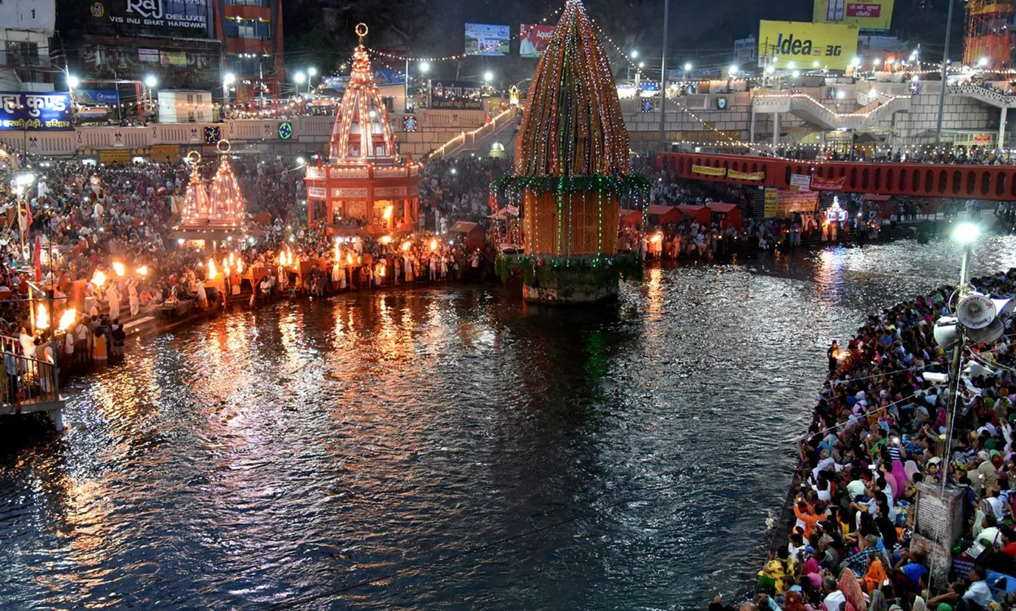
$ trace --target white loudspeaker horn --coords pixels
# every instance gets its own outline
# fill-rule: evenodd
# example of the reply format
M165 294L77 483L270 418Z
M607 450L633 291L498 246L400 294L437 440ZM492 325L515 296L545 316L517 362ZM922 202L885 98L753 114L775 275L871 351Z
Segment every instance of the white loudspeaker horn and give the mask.
M1003 318L1011 315L1016 307L1016 299L994 299L993 297L992 301L995 305L996 311L996 315Z
M975 362L970 362L968 366L965 368L964 373L971 378L988 377L996 375L995 371L985 366Z
M941 317L936 321L933 332L936 342L945 350L949 350L956 346L959 341L958 327L957 329L958 322L955 317Z
M968 329L979 329L989 326L996 317L996 305L991 299L981 293L970 293L962 298L956 306L956 316L960 324Z
M992 322L985 327L978 329L966 329L966 337L974 344L989 344L998 340L1004 332L1005 328L1003 321L999 318L995 318Z

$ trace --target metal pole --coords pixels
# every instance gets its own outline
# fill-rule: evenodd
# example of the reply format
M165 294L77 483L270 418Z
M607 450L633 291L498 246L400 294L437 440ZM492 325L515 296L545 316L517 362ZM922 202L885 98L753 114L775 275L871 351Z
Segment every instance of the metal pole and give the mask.
M660 119L659 131L660 147L661 152L665 152L665 117L666 113L667 81L666 64L668 41L669 9L669 0L664 0L663 35L663 41L661 65L661 96Z
M948 0L947 22L946 26L943 56L941 68L941 89L939 99L937 124L936 133L936 149L941 145L944 104L946 92L947 76L947 64L952 24L954 0Z
M404 87L404 113L408 114L409 110L408 109L409 80L409 61L408 56L405 60Z

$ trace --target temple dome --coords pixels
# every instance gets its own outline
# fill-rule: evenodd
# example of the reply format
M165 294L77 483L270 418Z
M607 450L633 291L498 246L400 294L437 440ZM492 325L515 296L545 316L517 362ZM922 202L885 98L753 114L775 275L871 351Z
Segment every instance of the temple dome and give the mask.
M363 45L363 38L367 33L367 25L359 24L356 31L360 41L354 52L352 72L334 122L330 145L330 162L338 163L392 162L395 158L396 146L387 108L381 99L372 71L369 57Z

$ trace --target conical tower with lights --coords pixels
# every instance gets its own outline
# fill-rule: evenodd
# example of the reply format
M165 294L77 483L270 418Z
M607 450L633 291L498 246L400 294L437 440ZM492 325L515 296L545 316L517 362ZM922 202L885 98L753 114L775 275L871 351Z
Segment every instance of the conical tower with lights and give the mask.
M192 169L188 184L185 191L182 209L180 227L194 228L207 226L210 207L207 185L202 179L199 167L201 156L196 151L192 151L187 160L191 163Z
M534 73L517 141L515 172L494 182L499 199L522 208L524 255L516 261L522 269L525 299L534 302L559 303L589 303L616 299L619 276L641 276L642 262L640 252L618 252L619 209L622 198L641 208L650 200L650 185L646 179L630 171L628 136L607 57L580 0L567 0L564 11ZM513 263L503 257L499 265L506 267Z
M216 173L211 180L209 198L210 208L208 218L209 225L217 228L232 229L239 229L243 226L246 209L244 198L228 160L229 148L220 151L220 162Z
M387 108L382 100L373 75L369 56L362 42L369 29L362 23L355 28L360 41L354 52L352 72L335 119L328 151L328 165L310 166L306 168L309 226L324 226L330 233L363 229L373 234L403 229L410 231L416 226L418 215L418 165L398 158L396 144Z

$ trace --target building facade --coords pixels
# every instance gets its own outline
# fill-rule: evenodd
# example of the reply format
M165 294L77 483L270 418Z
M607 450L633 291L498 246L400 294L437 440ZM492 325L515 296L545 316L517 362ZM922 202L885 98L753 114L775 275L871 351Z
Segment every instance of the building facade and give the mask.
M0 91L37 92L52 92L57 69L51 64L50 42L55 26L55 0L5 0L0 3L0 77Z

